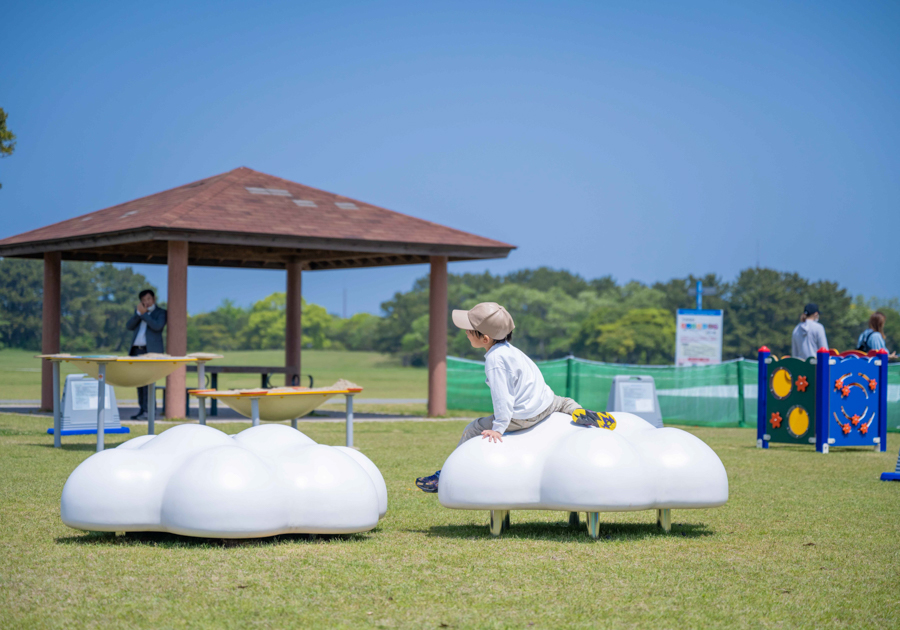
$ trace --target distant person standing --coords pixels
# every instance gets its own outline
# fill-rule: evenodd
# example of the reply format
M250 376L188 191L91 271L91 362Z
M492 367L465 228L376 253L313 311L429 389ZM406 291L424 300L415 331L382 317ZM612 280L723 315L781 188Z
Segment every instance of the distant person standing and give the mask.
M863 352L874 350L886 349L884 334L885 317L883 313L877 311L870 316L868 324L869 327L861 334L858 340L858 349ZM889 354L890 358L896 358L896 352Z
M815 357L819 348L829 348L824 327L819 322L819 310L817 304L809 303L805 306L800 322L792 332L792 356L802 360Z
M162 333L167 321L167 313L165 309L160 308L155 305L155 293L147 288L139 293L139 303L134 314L128 321L126 325L128 330L134 331L132 343L128 356L137 356L149 353L165 353ZM148 406L148 386L138 388L139 411L131 419L140 419L146 417Z

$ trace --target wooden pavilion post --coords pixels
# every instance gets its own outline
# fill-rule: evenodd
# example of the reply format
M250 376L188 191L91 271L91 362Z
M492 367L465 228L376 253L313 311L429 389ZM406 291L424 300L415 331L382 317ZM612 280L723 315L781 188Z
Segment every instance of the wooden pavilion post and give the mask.
M447 348L448 288L447 263L449 259L445 256L431 256L429 303L429 342L428 365L429 374L428 391L428 415L431 417L447 415L447 366L446 362Z
M298 380L301 369L302 325L302 262L290 261L286 265L287 273L286 302L285 367L289 369L285 376L285 386L293 385L294 376L297 375L297 384L303 384ZM289 370L294 367L295 373Z
M167 303L167 337L166 350L169 355L184 356L187 350L186 328L187 310L188 241L168 241L168 280ZM167 418L178 418L185 417L186 387L186 368L182 365L166 378L166 397L165 414ZM150 406L156 401L149 401Z
M55 354L60 352L61 296L61 252L45 252L44 257L42 323L42 354ZM59 391L54 392L53 379L53 365L51 361L41 360L41 410L53 410L54 400L59 398Z

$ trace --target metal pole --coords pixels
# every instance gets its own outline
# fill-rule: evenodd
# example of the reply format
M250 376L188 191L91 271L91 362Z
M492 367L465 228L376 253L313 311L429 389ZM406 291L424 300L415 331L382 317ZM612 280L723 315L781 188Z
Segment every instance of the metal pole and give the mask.
M353 447L353 394L346 394L346 447Z
M61 420L60 397L60 361L52 361L52 372L53 404L54 434L54 448L61 448Z
M210 416L217 416L217 398L212 397L210 405ZM218 373L214 372L211 375L211 388L216 391L218 387Z
M197 396L199 405L198 416L200 425L206 425L206 398L202 396ZM198 389L203 390L205 387L205 363L201 361L197 364L198 382Z
M658 527L662 528L667 533L671 531L671 509L667 508L663 509L657 509L657 523Z
M743 359L742 357L735 362L737 373L738 401L739 408L738 412L738 423L740 427L746 426L745 407L744 386L743 371L742 367L743 363Z
M106 383L105 378L106 364L102 362L98 364L99 371L98 380L98 410L97 441L96 451L100 452L104 450L105 399L105 387Z
M587 512L587 522L588 532L590 537L595 540L599 538L599 512Z
M154 382L148 385L148 435L155 435L156 396L156 383Z
M252 426L258 426L260 422L259 411L259 398L255 397L251 399L251 408L252 422Z

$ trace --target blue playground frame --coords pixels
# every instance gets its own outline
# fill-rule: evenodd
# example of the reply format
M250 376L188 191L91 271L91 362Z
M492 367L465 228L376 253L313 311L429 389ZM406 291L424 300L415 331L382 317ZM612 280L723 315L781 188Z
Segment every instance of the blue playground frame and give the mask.
M833 447L870 446L882 452L886 450L887 432L887 402L888 366L887 353L884 349L864 355L854 350L841 354L822 348L809 363L815 363L815 378L804 385L803 392L808 387L813 388L815 396L814 415L815 436L808 439L809 443L815 442L816 451L826 454ZM780 428L782 421L779 414L767 415L773 374L782 367L779 361L771 356L769 349L764 346L759 349L757 446L767 449L770 441L790 441L783 439L773 440L774 428ZM789 380L790 392L778 399L789 401L791 396L801 396L796 391L796 384ZM797 359L786 359L784 365L790 367L790 361L797 363Z
M64 429L60 431L60 436L85 435L97 434L97 428L91 429ZM127 427L120 427L116 428L104 428L104 434L126 434L130 433L130 429ZM46 433L52 435L54 434L54 428L51 427L47 429Z

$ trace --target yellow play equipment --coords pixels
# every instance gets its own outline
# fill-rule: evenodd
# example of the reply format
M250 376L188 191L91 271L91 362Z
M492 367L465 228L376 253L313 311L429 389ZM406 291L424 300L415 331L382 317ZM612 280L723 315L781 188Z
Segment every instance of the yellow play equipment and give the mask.
M61 448L60 435L60 411L59 407L60 363L71 363L98 381L98 419L97 452L104 450L103 418L105 391L104 383L115 386L128 387L149 387L148 399L155 402L155 385L156 381L169 375L182 365L189 363L198 363L198 384L202 384L204 377L203 367L207 361L223 358L223 354L195 353L185 356L174 356L154 353L134 356L98 355L75 355L64 353L41 355L37 357L52 362L53 369L54 447ZM153 435L155 431L155 404L150 404L148 411L148 434ZM205 423L205 408L201 408L201 423Z
M261 420L272 421L291 420L292 428L297 428L297 419L309 413L336 395L344 395L346 399L347 446L352 446L353 396L361 392L363 387L342 379L328 387L317 388L297 387L285 387L266 389L219 390L205 389L191 390L190 394L201 399L201 407L205 398L215 398L240 414L251 419L253 426L257 426Z

